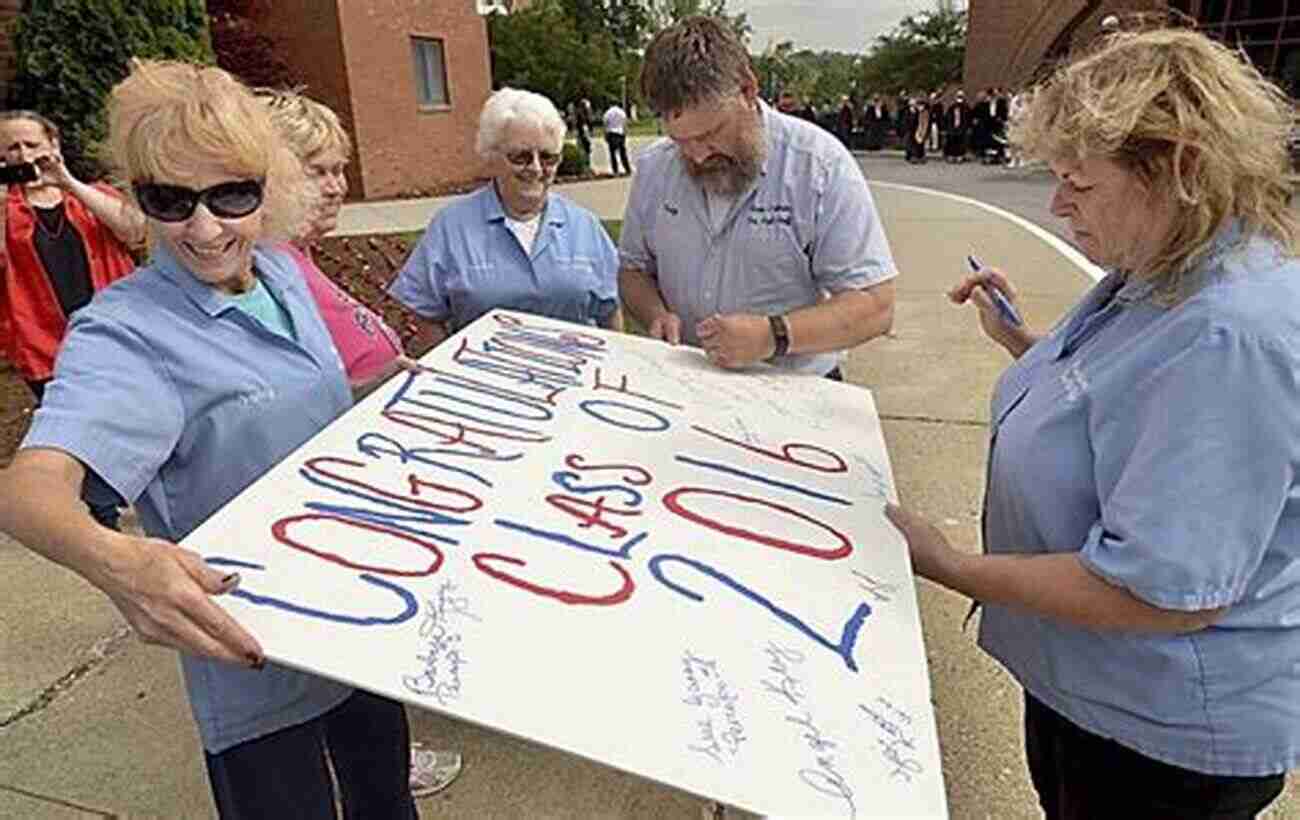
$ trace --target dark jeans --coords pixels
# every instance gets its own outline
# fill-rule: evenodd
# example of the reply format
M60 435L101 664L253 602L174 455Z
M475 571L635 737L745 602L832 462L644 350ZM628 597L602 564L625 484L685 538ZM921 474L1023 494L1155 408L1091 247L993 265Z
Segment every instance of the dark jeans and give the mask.
M410 738L406 715L400 703L359 690L336 708L313 720L234 747L216 755L206 754L208 774L218 812L222 820L319 820L336 817L330 762L337 782L339 800L345 820L414 820L418 817L409 789Z
M1122 820L1144 818L1177 818L1181 820L1248 820L1269 805L1283 790L1285 773L1261 777L1239 777L1205 774L1155 760L1118 743L1083 730L1025 692L1025 718L1026 753L1031 777L1047 820Z
M605 136L610 156L611 170L615 175L631 173L630 163L626 149L626 135L616 133L606 133ZM620 158L623 171L620 172Z
M91 501L87 496L87 487L84 483L82 496L93 518L101 525L115 530L119 529L120 509L124 504L116 502L107 502ZM36 381L26 380L27 385L33 394L37 405L42 404L45 389L50 379Z

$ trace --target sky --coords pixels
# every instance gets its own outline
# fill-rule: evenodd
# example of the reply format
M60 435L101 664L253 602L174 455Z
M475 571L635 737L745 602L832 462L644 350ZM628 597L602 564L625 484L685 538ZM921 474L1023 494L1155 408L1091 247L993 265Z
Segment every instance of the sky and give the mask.
M876 36L893 28L907 15L935 9L935 0L729 0L728 9L734 12L747 12L754 31L750 41L750 49L756 53L762 52L770 40L774 43L792 39L796 49L827 50L861 53ZM956 7L961 8L966 4L959 2Z

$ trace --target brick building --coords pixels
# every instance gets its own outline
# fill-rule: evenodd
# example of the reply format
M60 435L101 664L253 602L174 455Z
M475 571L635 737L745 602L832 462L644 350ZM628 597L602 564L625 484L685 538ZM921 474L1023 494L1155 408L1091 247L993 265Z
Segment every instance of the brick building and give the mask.
M1091 38L1099 29L1100 21L1109 13L1142 10L1158 10L1166 7L1165 0L970 0L968 7L968 31L964 84L969 89L1003 86L1013 87L1028 81L1045 62L1068 53L1074 44Z
M478 113L491 88L487 26L475 0L273 0L255 0L244 7L257 28L277 43L280 58L307 84L309 94L334 108L355 140L355 156L348 170L352 198L381 199L415 191L428 191L477 177L480 163L473 149ZM0 0L0 105L7 96L15 72L9 25L19 14L24 0ZM523 5L499 0L502 9Z
M1207 34L1241 48L1262 72L1274 78L1295 97L1300 91L1300 3L1283 0L971 0L965 70L965 85L970 89L995 85L1014 86L1029 80L1041 67L1068 53L1071 49L1096 35L1102 19L1110 13L1174 10L1190 17Z
M491 88L487 26L476 10L475 0L367 0L277 0L258 4L252 18L256 25L282 47L281 58L307 83L309 94L334 108L355 139L355 158L349 170L352 198L381 199L476 178L480 162L473 149L478 113Z

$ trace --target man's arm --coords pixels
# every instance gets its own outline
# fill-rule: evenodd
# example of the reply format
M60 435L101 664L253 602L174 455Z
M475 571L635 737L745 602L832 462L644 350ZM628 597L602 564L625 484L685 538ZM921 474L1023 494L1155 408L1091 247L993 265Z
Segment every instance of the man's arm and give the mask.
M789 353L810 354L848 349L885 334L891 329L894 314L895 288L892 279L865 288L842 291L817 304L793 311L786 316L790 338Z
M865 288L842 291L817 304L796 310L786 315L789 340L787 354L811 354L848 349L888 332L892 326L895 289L892 279ZM744 367L775 355L776 343L768 316L744 313L711 316L698 323L697 333L707 356L715 365L726 368Z
M676 344L681 343L681 331L680 318L668 309L658 288L656 280L647 272L638 268L625 265L619 270L619 293L623 303L634 318L645 328L650 337Z

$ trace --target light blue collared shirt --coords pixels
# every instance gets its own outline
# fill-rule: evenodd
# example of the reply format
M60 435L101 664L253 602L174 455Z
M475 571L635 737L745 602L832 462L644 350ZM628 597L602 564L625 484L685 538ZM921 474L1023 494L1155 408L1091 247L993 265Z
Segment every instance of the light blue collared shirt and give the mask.
M176 542L351 406L351 395L340 358L293 261L283 253L257 248L254 262L262 283L290 316L297 340L269 330L216 290L196 280L164 249L158 248L148 264L103 291L73 317L50 384L21 448L52 448L68 453L135 507L148 535ZM182 654L182 662L191 704L205 748L213 753L318 716L351 694L350 687L270 664L260 671Z
M816 304L824 295L872 286L897 276L890 248L863 173L847 149L826 130L776 111L759 101L769 151L757 183L736 199L716 230L703 189L689 174L679 148L665 138L641 154L626 209L619 248L624 263L654 276L667 308L681 317L684 342L697 346L696 323L712 315L734 313L779 314ZM844 352L783 356L776 365L825 375L842 361Z
M1281 773L1300 763L1300 263L1263 238L1241 243L1236 227L1228 227L1196 274L1200 289L1171 310L1149 301L1150 284L1108 276L1053 330L1004 373L994 394L984 542L990 553L1074 552L1096 575L1159 608L1187 611L1229 607L1222 619L1210 628L1182 635L1090 630L986 604L980 627L980 646L1002 662L1029 692L1077 725L1159 760L1212 775L1259 776Z
M526 251L506 223L506 216L494 186L490 184L438 211L387 292L424 318L448 322L453 333L494 308L510 309L593 326L608 318L618 306L617 286L618 252L597 217L560 194L550 193L531 252Z

